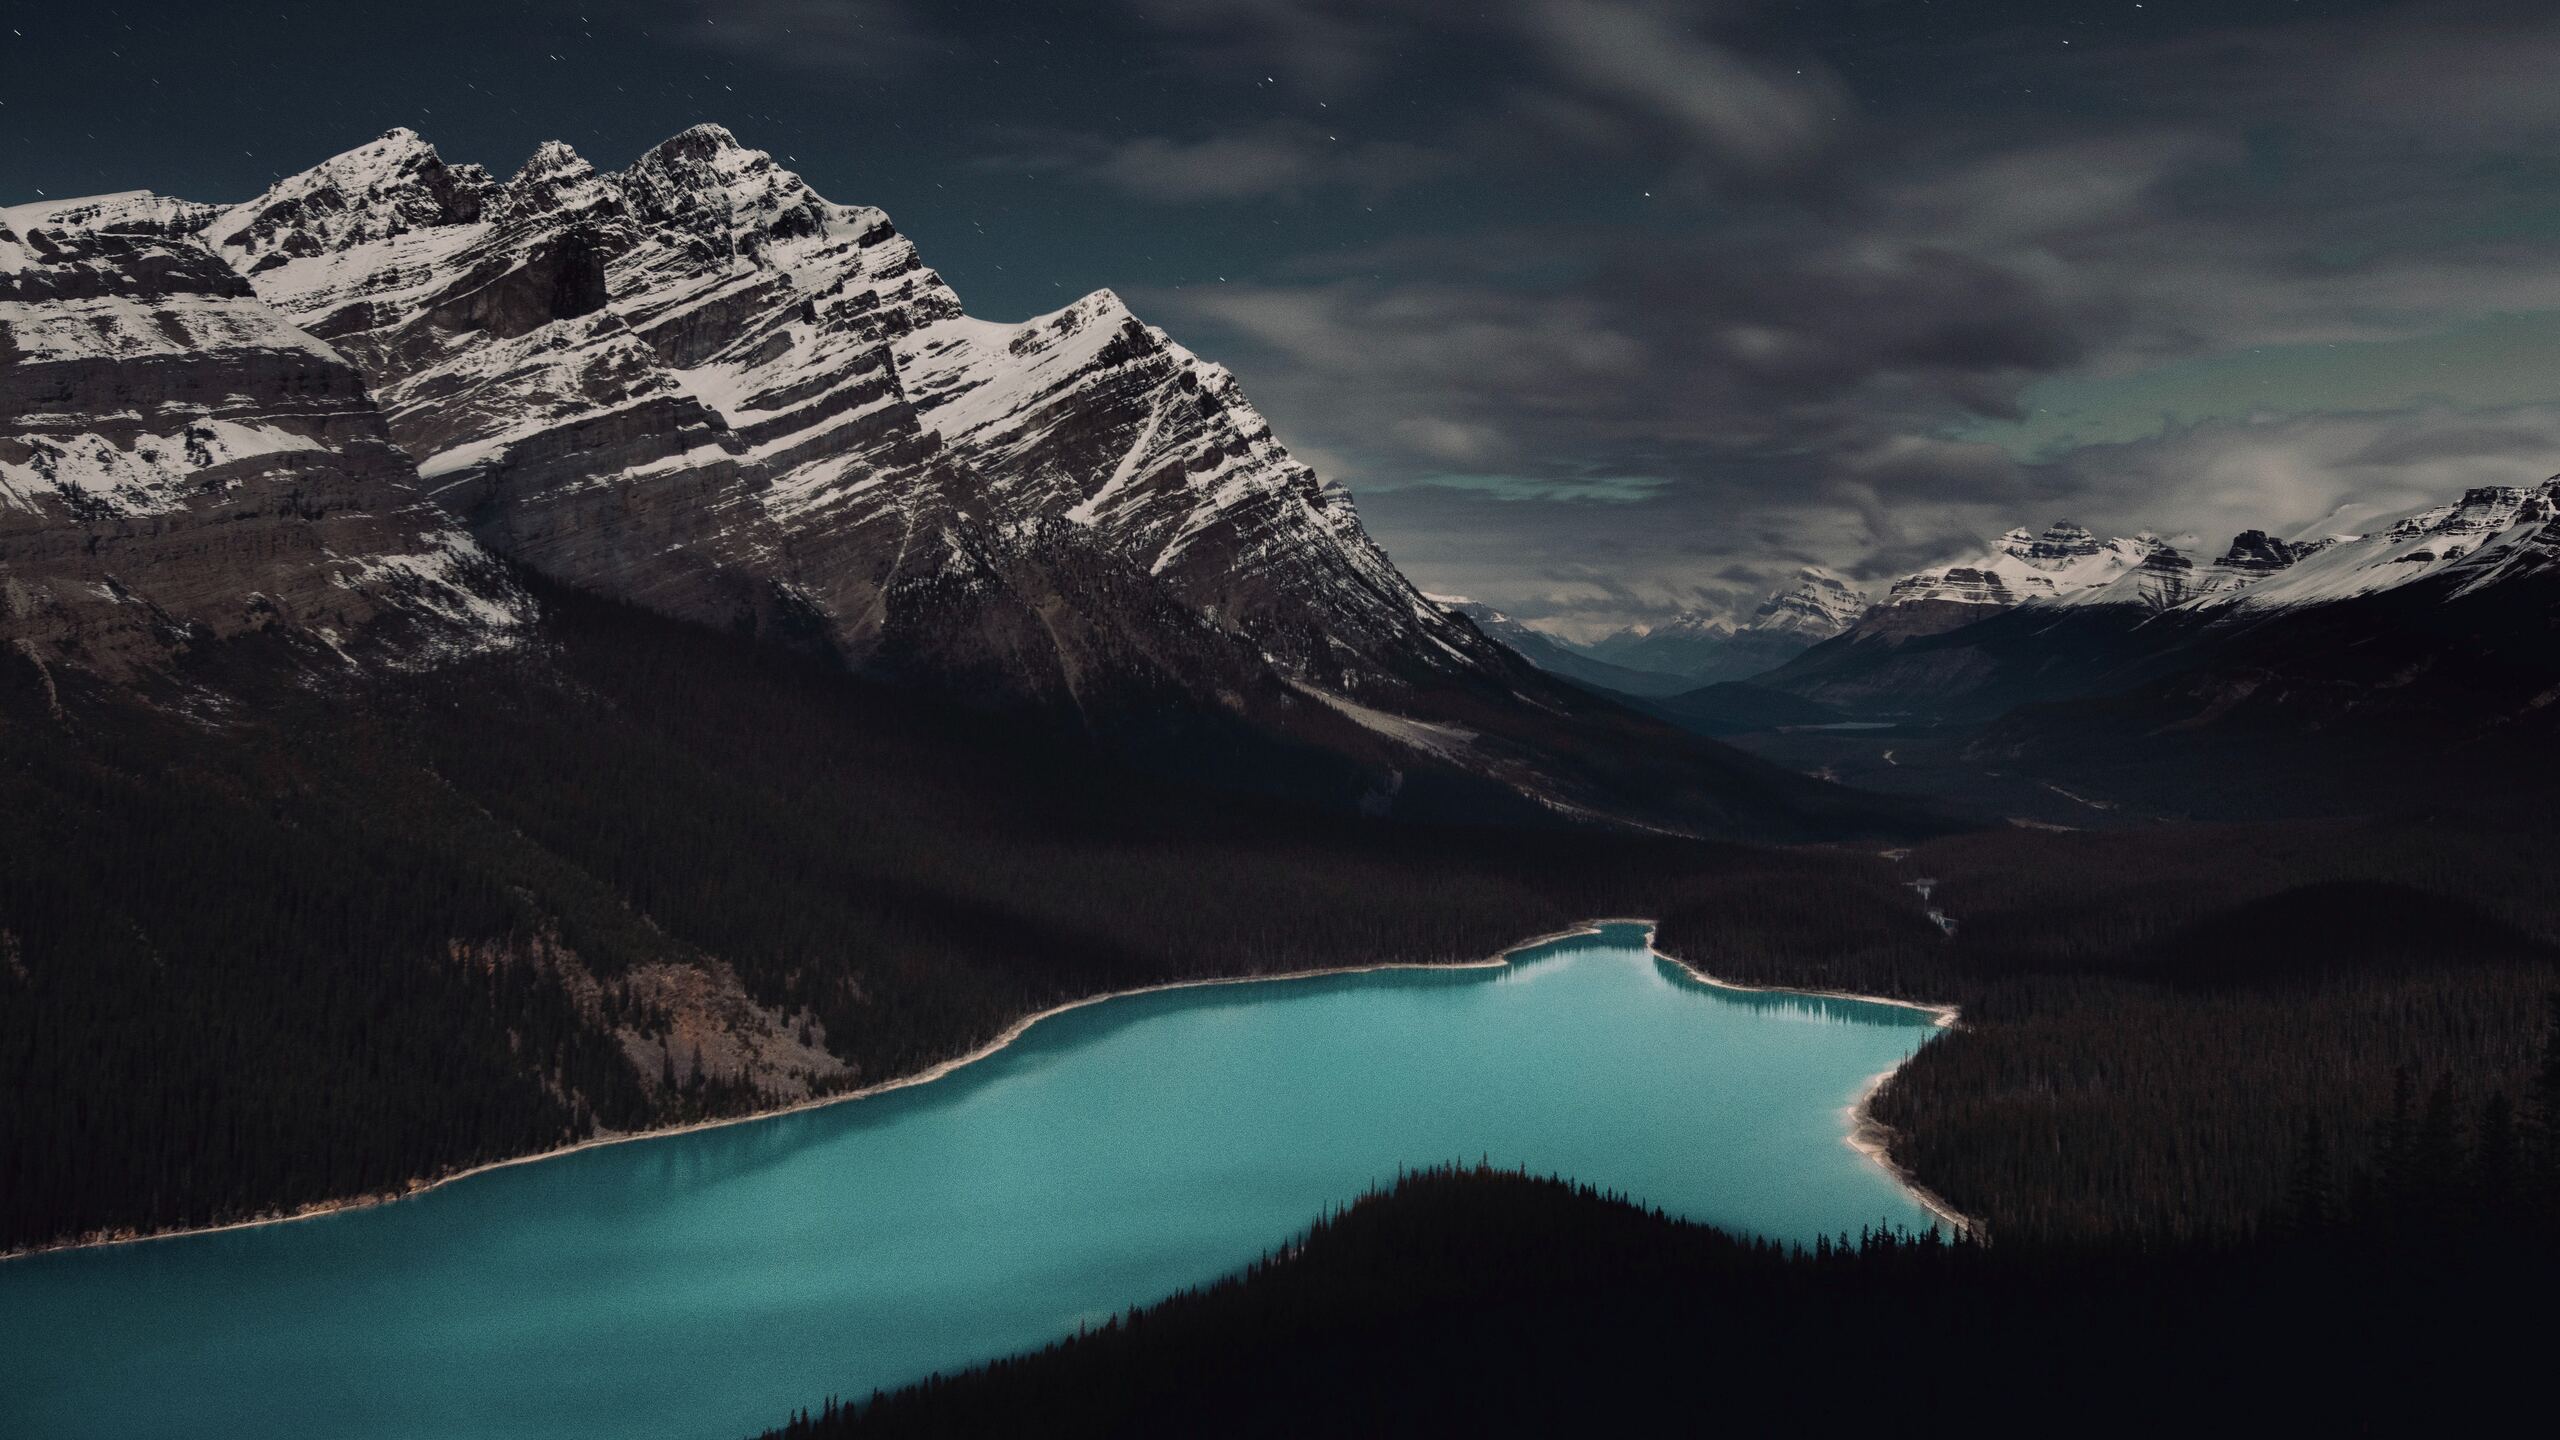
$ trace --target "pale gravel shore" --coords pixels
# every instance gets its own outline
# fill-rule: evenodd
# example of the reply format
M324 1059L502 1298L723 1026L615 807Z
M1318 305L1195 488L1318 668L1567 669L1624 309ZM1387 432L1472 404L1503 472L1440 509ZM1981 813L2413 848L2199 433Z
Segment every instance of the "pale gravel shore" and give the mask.
M658 1129L598 1135L572 1144L485 1163L391 1192L322 1202L293 1211L212 1225L97 1237L0 1252L0 1263L42 1254L112 1247L275 1226L360 1210L412 1198L489 1172L551 1160L600 1147L649 1141L761 1121L856 1101L937 1080L1007 1048L1039 1022L1065 1012L1113 1000L1177 990L1299 980L1399 970L1460 970L1508 967L1517 954L1561 940L1595 934L1606 924L1646 925L1645 948L1703 984L1734 990L1801 994L1920 1009L1935 1014L1941 1028L1956 1024L1956 1008L1853 993L1744 985L1719 979L1653 946L1653 921L1636 916L1595 919L1517 942L1491 958L1454 962L1402 961L1174 981L1082 997L1024 1016L981 1047L916 1072L852 1090L770 1109ZM1976 1224L1922 1186L1885 1151L1891 1132L1866 1113L1869 1101L1893 1069L1873 1078L1849 1111L1848 1143L1888 1172L1925 1207L1961 1230L1972 1230Z

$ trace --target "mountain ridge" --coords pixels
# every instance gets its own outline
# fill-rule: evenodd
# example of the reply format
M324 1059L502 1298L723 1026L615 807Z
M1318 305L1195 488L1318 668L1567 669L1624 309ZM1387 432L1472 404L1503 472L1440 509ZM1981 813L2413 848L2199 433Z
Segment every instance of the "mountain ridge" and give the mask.
M1910 819L1863 818L1858 799L1678 731L1542 672L1419 594L1368 535L1346 493L1291 456L1230 374L1145 323L1108 289L1020 323L974 319L882 211L832 202L724 128L703 124L606 173L560 142L544 143L505 181L398 128L226 206L131 192L46 206L44 234L211 252L250 304L355 374L401 471L484 552L541 578L676 619L820 653L869 675L1083 732L1125 760L1376 812L1464 814L1807 837Z

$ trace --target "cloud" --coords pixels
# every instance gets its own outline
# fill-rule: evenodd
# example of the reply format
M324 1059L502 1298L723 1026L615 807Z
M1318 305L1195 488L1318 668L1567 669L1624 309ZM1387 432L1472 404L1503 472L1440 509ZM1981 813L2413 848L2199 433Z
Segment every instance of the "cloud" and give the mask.
M2449 500L2473 485L2534 485L2560 467L2560 402L2478 412L2445 406L2200 423L2151 440L2085 449L2046 467L2043 488L2094 523L2196 533L2213 549L2244 528L2311 534L2363 529L2380 516Z
M1746 19L1755 6L1639 0L1500 0L1465 8L1433 0L1131 0L1133 13L1172 40L1185 64L1218 70L1256 85L1282 84L1295 94L1336 100L1379 93L1418 78L1427 84L1456 71L1493 104L1452 124L1472 154L1516 157L1524 145L1562 151L1653 152L1668 184L1684 172L1731 178L1782 175L1808 162L1829 143L1853 108L1850 94L1828 67L1810 56L1753 52L1719 35L1716 28Z
M1015 134L1006 150L978 161L979 168L999 172L1044 172L1070 175L1143 200L1170 204L1304 198L1327 190L1373 201L1447 171L1451 157L1407 141L1359 139L1303 121L1277 120L1235 131L1189 139L1150 135L1117 140L1085 132L1050 131Z
M1787 67L1708 39L1693 23L1698 7L1643 3L1636 0L1543 0L1511 7L1515 22L1553 67L1553 81L1582 99L1649 118L1678 132L1704 153L1752 172L1788 169L1818 153L1836 132L1851 100L1825 67L1812 63ZM1574 123L1589 132L1588 116Z
M1691 604L1745 605L1807 561L1873 580L1967 553L2011 526L2068 514L2102 528L2216 531L2318 522L2560 466L2560 438L2528 377L2560 304L2560 10L2522 0L2337 0L2325 5L2047 14L2021 6L1813 6L1710 0L1094 0L1065 23L1113 63L1081 103L988 117L986 175L1066 178L1102 208L1197 207L1234 284L1146 287L1144 275L1110 277L1153 320L1234 367L1283 436L1354 487L1375 527L1420 580L1565 625L1606 624ZM711 8L720 44L803 66L858 66L948 43L920 15L885 1L750 0Z
M1594 161L1694 169L1699 187L1672 216L1610 222L1551 206L1498 226L1402 236L1352 254L1314 253L1256 283L1151 296L1167 324L1234 361L1285 436L1317 436L1408 565L1521 615L1594 625L1743 593L1810 559L1872 581L1970 552L2012 525L2070 515L2110 529L2195 530L2217 544L2241 527L2313 525L2560 470L2560 431L2523 382L2484 388L2427 361L2504 314L2560 313L2560 166L2535 152L2560 134L2560 13L2476 3L2374 5L2359 16L2256 26L2213 20L2088 36L2064 52L2049 27L1985 28L1875 64L1875 87L1787 61L1785 15L1744 6L1668 7L1629 0L1491 4L1455 44L1522 43L1517 63L1484 72L1489 101L1446 141L1489 175L1546 173ZM1986 442L2056 379L2102 408L2112 388L2160 402L2144 423L2029 454ZM1587 475L1659 476L1661 483L1611 505L1586 504ZM1395 32L1395 5L1333 35L1365 46ZM2272 412L2234 387L2262 385L2294 402ZM1447 474L1501 477L1470 488L1428 483ZM1346 68L1383 81L1393 56Z
M1325 446L1419 473L1462 461L1511 474L1680 474L1748 455L1860 452L1954 413L2011 414L2019 385L2081 353L2074 314L2030 280L1946 251L1807 246L1792 253L1741 252L1648 240L1608 250L1591 238L1575 247L1601 262L1566 286L1505 283L1499 275L1449 279L1341 277L1296 284L1234 284L1146 294L1144 302L1184 334L1237 347L1258 392L1276 378L1280 413L1313 413Z
M1597 475L1532 477L1498 474L1437 473L1370 487L1375 492L1421 487L1473 492L1508 501L1534 500L1551 503L1576 503L1629 504L1652 498L1674 483L1665 476Z

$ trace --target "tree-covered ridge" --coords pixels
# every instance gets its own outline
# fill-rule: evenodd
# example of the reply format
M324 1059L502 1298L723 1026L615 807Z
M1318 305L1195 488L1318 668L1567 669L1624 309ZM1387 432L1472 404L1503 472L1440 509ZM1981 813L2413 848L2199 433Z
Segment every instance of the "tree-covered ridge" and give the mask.
M2422 1423L2427 1397L2408 1375L2462 1375L2470 1404L2524 1399L2540 1383L2539 1333L2504 1307L2536 1300L2560 1270L2550 1227L2560 1194L2547 1165L2536 1171L2528 1224L2492 1224L2448 1185L2424 1220L2336 1223L2305 1233L2277 1215L2253 1237L2159 1243L1977 1244L1875 1231L1799 1249L1739 1238L1564 1181L1482 1170L1417 1173L1336 1213L1241 1274L1137 1310L1036 1351L885 1394L826 1401L767 1433L766 1440L933 1436L1684 1433L1709 1426L1748 1433L1923 1424L1929 1415L2000 1431L2059 1422L2105 1429L2215 1417L2227 1423Z
M1952 936L1883 923L1883 906L1832 904L1775 880L1665 912L1659 943L1709 972L1753 983L1833 988L1959 1003L1965 1023L1917 1055L1876 1097L1872 1112L1895 1131L1893 1153L1933 1189L2007 1236L2228 1232L2247 1225L2284 1192L2301 1133L2316 1119L2345 1168L2374 1163L2397 1068L2457 1088L2469 1119L2499 1091L2519 1105L2534 1081L2560 934L2560 896L2546 880L2560 857L2560 838L2546 817L2522 804L2504 812L2077 834L1994 830L1932 842L1876 870L1869 887L1930 882L1929 903L1954 921Z

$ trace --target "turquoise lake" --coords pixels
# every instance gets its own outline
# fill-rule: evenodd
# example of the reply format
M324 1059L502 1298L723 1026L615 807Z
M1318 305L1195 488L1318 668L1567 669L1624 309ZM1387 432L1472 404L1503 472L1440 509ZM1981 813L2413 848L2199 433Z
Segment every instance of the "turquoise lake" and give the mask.
M479 1175L406 1202L289 1224L0 1263L0 1435L38 1437L744 1436L793 1411L1030 1346L1243 1265L1401 1168L1478 1159L1568 1175L1725 1227L1799 1239L1886 1222L1921 1229L1932 1219L1891 1177L1846 1144L1847 1105L1933 1033L1930 1016L1904 1007L1707 987L1648 950L1645 925L1617 924L1513 952L1507 967L1390 971L1155 992L1078 1008L1042 1020L1010 1047L929 1084L773 1119L598 1149Z

